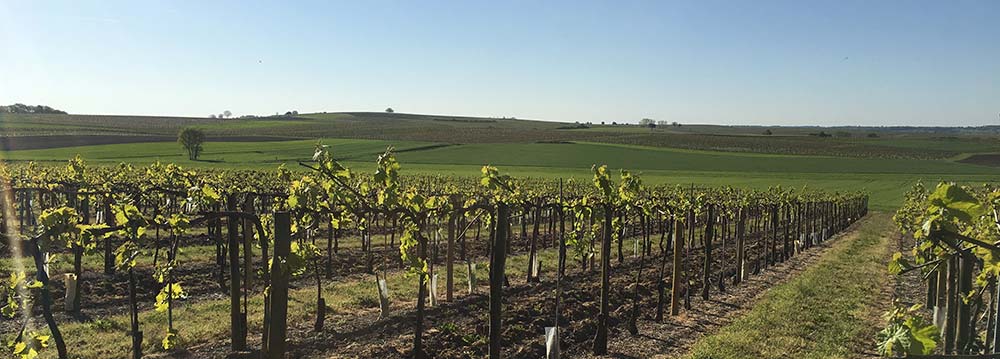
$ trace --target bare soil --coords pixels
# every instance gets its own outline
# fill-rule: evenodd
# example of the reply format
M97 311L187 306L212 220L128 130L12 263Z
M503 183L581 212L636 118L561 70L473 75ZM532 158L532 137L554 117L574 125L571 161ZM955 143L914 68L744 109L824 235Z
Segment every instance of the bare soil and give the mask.
M724 251L720 248L715 251L709 300L701 300L701 267L704 257L700 249L692 251L687 261L691 284L691 309L683 309L677 317L669 317L670 265L665 273L666 289L665 317L661 323L654 320L658 298L656 277L659 258L636 259L631 257L619 265L614 257L611 281L609 331L609 351L611 357L628 358L666 357L683 354L699 338L728 323L750 308L766 289L791 278L817 261L828 251L830 242L838 236L790 258L759 270L751 263L751 275L741 284L733 286L731 262L736 253L732 245ZM289 323L289 353L291 357L353 358L360 357L393 358L411 357L415 312L413 302L399 306L408 309L379 320L376 307L352 313L332 313L323 332L314 332L311 323ZM488 297L482 294L466 295L462 290L456 301L427 309L423 345L426 355L435 358L481 358L487 355L488 319ZM539 283L528 283L511 278L511 286L505 290L503 318L504 358L544 358L543 332L555 322L555 277L550 271ZM568 262L567 275L563 280L559 324L561 332L561 347L565 357L590 357L599 309L600 276L596 271L584 271ZM225 343L212 343L174 354L178 357L225 357L228 353ZM642 265L644 271L639 285L640 307L637 336L630 334L627 327L632 318L636 271ZM720 292L718 286L719 272L724 279L727 290ZM250 339L259 347L259 334L253 334ZM485 283L477 289L478 293L488 293Z

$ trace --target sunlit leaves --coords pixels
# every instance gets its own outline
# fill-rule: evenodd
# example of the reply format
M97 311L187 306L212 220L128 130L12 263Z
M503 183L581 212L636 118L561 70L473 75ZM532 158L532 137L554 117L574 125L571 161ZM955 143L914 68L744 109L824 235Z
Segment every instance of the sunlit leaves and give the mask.
M404 229L400 239L400 244L399 249L401 258L407 265L409 274L427 273L427 264L425 260L421 258L417 252L419 244L419 230L414 224L410 224Z
M124 243L116 248L114 252L115 258L115 265L119 268L131 268L135 266L136 261L136 257L138 253L138 246L132 241L125 241Z
M988 215L996 213L998 203L993 199L1000 198L997 191L989 187L978 189L962 186L952 183L939 183L932 192L928 192L920 182L905 194L905 200L893 218L902 232L912 232L915 242L913 247L914 261L918 264L947 259L956 256L968 257L970 253L982 261L982 268L975 281L975 288L960 295L967 304L978 300L979 288L985 288L1000 275L1000 252L982 243L994 243L997 235L998 218ZM884 354L926 354L932 351L938 338L936 328L923 322L919 316L909 315L898 308L888 314L890 325L880 335L879 349ZM889 263L889 273L898 273L910 269L914 266L902 258L898 252Z
M144 215L134 204L128 203L122 203L111 206L117 221L115 222L124 228L120 231L120 235L129 238L138 239L144 236L146 228L149 224L149 220Z
M896 307L885 315L889 325L877 335L877 340L879 353L884 356L909 355L914 354L925 355L933 353L941 337L938 328L930 323L926 323L917 313L921 306L917 305L907 308L896 305Z
M482 175L480 180L480 184L492 192L495 201L507 202L509 205L514 203L519 195L518 187L511 176L502 174L497 168L492 166L483 166L481 170Z
M33 359L37 357L40 350L47 347L50 339L50 335L44 335L34 332L22 333L20 341L15 340L8 343L8 348L10 348L13 356L20 359Z
M39 223L49 235L55 236L59 236L76 232L76 225L78 222L78 215L75 209L67 207L44 209L38 219Z
M211 206L221 202L222 197L214 187L208 184L203 184L199 186L195 185L188 188L188 197L193 206L197 204L202 204L206 206Z
M394 157L393 149L390 145L383 154L379 155L376 162L376 169L373 178L374 185L377 190L376 199L376 204L385 208L392 208L399 205L400 197L400 193L399 171L401 167Z
M607 172L607 166L605 165L600 166L594 165L592 169L594 176L593 180L594 184L598 189L605 201L610 202L614 201L614 188L610 178Z
M43 284L37 280L31 279L29 280L24 272L13 271L3 283L3 287L0 287L0 291L5 299L5 305L0 308L0 314L7 318L13 318L27 299L26 295L30 289L42 288Z
M905 270L909 269L913 267L902 255L901 253L897 252L893 254L893 255L888 265L888 270L889 274L897 275L901 273Z
M315 149L312 160L319 163L322 170L328 174L339 180L346 180L351 179L352 175L349 169L345 167L335 160L333 154L332 154L328 145L318 144Z
M158 312L164 312L168 309L170 301L174 301L186 298L187 294L183 289L181 283L171 283L173 284L164 285L156 296L155 309Z
M175 347L177 339L178 333L176 329L168 329L164 337L161 341L161 347L165 350L169 350Z
M932 212L943 211L947 219L953 218L966 223L970 223L975 219L985 214L985 210L979 200L963 188L954 184L946 183L942 183L937 188L927 199L928 205L927 212Z
M300 276L306 273L310 261L315 258L319 257L321 253L318 247L310 243L292 242L290 246L290 253L283 269L288 271L293 276Z
M169 219L168 218L167 223L174 235L181 235L186 233L190 227L190 221L186 215L176 213L171 215Z

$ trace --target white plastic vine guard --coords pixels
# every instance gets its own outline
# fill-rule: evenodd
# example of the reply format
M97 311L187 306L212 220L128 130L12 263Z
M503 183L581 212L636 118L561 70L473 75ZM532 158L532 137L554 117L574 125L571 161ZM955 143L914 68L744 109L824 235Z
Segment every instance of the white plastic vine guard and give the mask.
M386 280L381 278L377 278L377 285L380 302L380 318L386 318L390 315L389 300L389 293Z
M430 306L438 306L437 299L437 292L438 274L433 274L431 277L429 294L430 296Z
M75 311L74 305L77 294L77 286L76 284L78 279L76 275L72 273L66 273L64 278L65 288L65 292L64 307L66 311Z
M546 356L547 359L558 359L560 356L560 351L558 333L558 327L545 327L545 334Z
M467 262L468 274L468 288L469 294L474 294L476 285L476 264L471 262Z

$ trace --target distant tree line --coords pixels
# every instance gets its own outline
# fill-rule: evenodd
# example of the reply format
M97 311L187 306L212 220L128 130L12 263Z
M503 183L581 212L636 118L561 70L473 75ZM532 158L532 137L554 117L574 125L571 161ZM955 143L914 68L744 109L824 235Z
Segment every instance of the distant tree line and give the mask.
M228 110L226 110L222 112L224 113L218 114L219 115L213 114L209 115L209 118L216 119L227 119L232 117L232 112Z
M243 115L235 117L231 111L226 110L219 114L210 114L208 117L212 119L229 119L233 118L244 119L251 119L263 117L293 117L298 115L300 113L296 110L286 111L283 115L277 111L273 116L261 116L250 114Z
M682 125L676 121L670 122L662 120L656 120L649 118L643 118L639 121L639 125L651 128L661 127L666 126L671 126L678 127ZM617 123L613 122L612 125L617 125Z
M17 103L16 104L7 106L0 106L0 113L34 114L67 114L67 112L55 109L51 107L43 105L36 105L34 106Z

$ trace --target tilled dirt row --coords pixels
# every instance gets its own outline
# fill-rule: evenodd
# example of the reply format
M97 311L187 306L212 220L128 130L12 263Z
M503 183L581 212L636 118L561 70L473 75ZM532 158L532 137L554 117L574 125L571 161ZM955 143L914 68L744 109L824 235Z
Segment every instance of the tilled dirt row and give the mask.
M648 258L641 262L643 273L639 288L640 299L639 334L633 337L626 328L631 318L636 273L641 261L631 257L621 265L613 258L609 325L612 351L635 340L638 346L627 351L636 351L639 357L681 350L707 331L728 321L765 289L793 275L825 253L826 244L822 244L784 262L763 269L738 286L732 284L734 245L715 249L710 301L700 300L702 249L693 250L686 260L691 286L691 309L669 318L670 264L665 273L666 317L662 323L653 322L658 298L656 278L660 259ZM412 356L414 312L412 302L395 306L409 309L385 319L378 319L377 309L332 315L324 332L313 332L310 323L289 323L290 356L295 357L373 357L392 358ZM482 294L466 295L460 291L457 301L426 310L424 342L425 353L434 358L459 358L482 357L486 355L488 331L488 298ZM546 273L541 283L528 283L511 278L512 286L505 290L504 321L504 357L521 358L544 358L543 328L554 324L555 280L553 273ZM589 354L595 332L600 284L599 273L593 271L581 272L578 266L567 268L567 276L564 280L560 313L561 347L574 358ZM182 356L207 357L225 357L227 352L223 342L193 348ZM718 293L718 273L725 273L726 293ZM484 284L477 289L478 293L487 293L488 287Z

